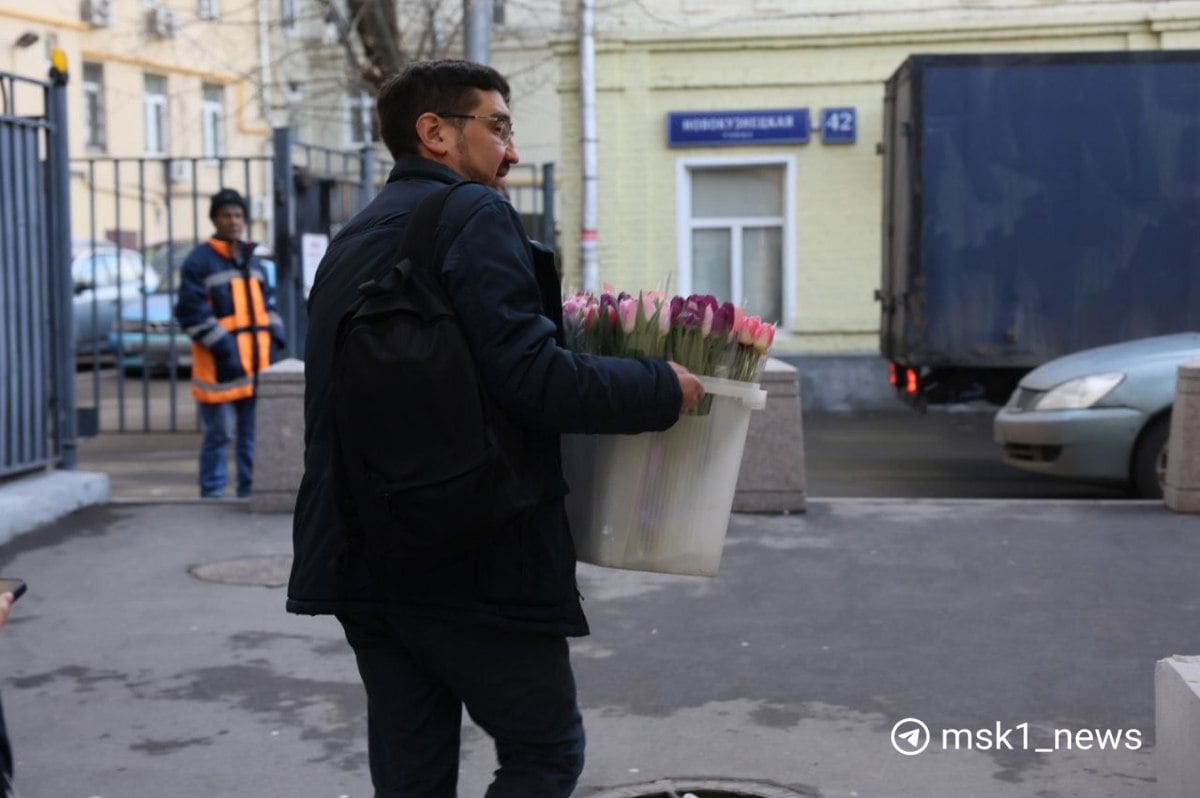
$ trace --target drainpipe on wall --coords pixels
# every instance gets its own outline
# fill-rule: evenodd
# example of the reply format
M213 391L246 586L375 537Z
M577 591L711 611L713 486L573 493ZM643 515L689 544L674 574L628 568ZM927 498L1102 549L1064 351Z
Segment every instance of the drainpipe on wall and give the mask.
M466 60L489 65L491 50L490 44L493 15L493 0L464 0L464 47Z
M598 243L598 219L597 130L595 106L595 59L594 0L580 0L579 10L580 16L579 62L580 70L580 98L582 141L582 180L583 192L581 218L580 247L583 289L595 293L599 287L597 247Z

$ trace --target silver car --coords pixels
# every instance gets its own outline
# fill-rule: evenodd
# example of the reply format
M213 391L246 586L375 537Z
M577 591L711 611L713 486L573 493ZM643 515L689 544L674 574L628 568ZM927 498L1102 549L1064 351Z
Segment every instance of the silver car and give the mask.
M994 437L1003 447L1003 461L1017 467L1039 473L1087 481L1127 486L1137 497L1161 498L1166 465L1167 440L1179 364L1200 358L1200 332L1190 332L1135 340L1078 352L1047 362L1024 376L1006 406L997 413L994 422Z
M71 274L74 285L74 319L75 351L79 357L109 350L109 335L115 323L118 305L128 306L141 301L143 294L153 292L160 282L157 273L147 268L141 254L135 249L118 247L112 243L103 241L75 240L72 246Z

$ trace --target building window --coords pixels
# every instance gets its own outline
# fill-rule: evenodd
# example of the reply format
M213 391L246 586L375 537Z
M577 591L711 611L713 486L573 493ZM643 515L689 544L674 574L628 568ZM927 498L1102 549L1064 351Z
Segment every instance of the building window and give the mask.
M202 87L201 116L202 134L202 153L205 158L219 158L224 152L224 89L222 85L205 83Z
M299 0L280 0L280 25L286 31L293 31L296 27L298 12L297 7Z
M506 5L505 0L493 0L493 24L497 26L503 26L507 24L506 19Z
M168 147L168 132L166 78L160 75L145 74L144 79L144 91L143 95L144 113L145 151L147 155L166 155Z
M353 146L360 146L370 144L373 140L373 98L367 92L356 92L349 95L347 99L347 104L349 121L348 130L348 145Z
M712 294L719 299L745 305L748 314L757 315L768 321L791 326L792 318L792 209L794 202L791 195L793 164L790 160L733 161L726 159L685 159L680 163L679 194L679 219L680 285L684 293Z
M198 17L203 20L217 20L219 17L219 0L198 0Z
M100 64L84 62L83 70L85 145L88 150L102 152L106 150L103 68Z

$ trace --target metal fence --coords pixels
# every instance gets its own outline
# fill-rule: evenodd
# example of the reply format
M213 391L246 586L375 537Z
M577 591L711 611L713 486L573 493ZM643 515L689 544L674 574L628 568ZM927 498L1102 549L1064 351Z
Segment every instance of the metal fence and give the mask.
M63 268L69 237L69 206L67 178L66 74L54 69L48 82L0 72L0 337L0 479L58 464L71 469L77 463L73 384L70 372L70 341L63 331L69 328L69 289Z
M288 129L275 130L272 155L216 158L92 158L73 161L73 177L87 187L78 191L74 251L76 342L79 371L77 382L86 432L148 432L194 430L200 428L189 388L191 345L172 317L181 264L193 248L212 234L207 214L209 197L220 187L236 188L250 204L249 238L262 243L258 255L274 274L277 303L288 334L288 355L299 358L303 352L306 323L304 300L323 247L352 215L367 204L386 180L392 165L369 150L341 151L294 142ZM533 237L554 243L553 166L515 168L509 178L509 196ZM97 253L105 251L134 262L133 279L124 280L122 268L114 270L116 284L104 289L96 278Z

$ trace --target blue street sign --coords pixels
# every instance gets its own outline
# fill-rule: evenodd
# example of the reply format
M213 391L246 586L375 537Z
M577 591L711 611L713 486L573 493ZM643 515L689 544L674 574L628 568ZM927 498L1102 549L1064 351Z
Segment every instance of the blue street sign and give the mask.
M856 109L852 107L837 107L835 108L824 108L821 112L821 128L822 141L827 144L838 143L854 143L856 139Z
M668 146L752 145L757 144L804 143L809 141L811 124L809 108L787 108L783 109L681 112L668 112Z

